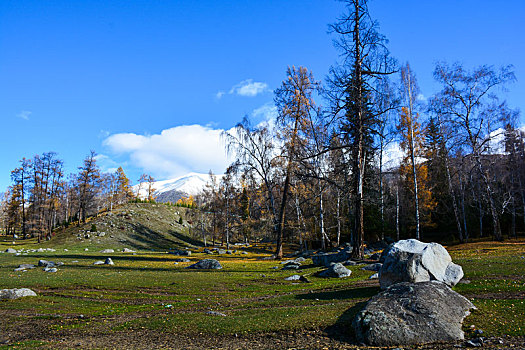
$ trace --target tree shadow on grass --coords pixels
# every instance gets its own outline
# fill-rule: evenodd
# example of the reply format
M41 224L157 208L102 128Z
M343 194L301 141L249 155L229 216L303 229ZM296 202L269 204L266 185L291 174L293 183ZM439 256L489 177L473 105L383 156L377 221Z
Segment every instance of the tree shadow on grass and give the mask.
M329 337L335 340L352 344L356 344L356 338L352 323L356 315L363 309L367 302L367 301L357 303L344 312L337 320L334 324L325 328L325 332L327 333Z
M340 300L357 299L355 304L344 312L333 325L331 325L324 329L330 338L343 342L354 344L356 343L356 339L352 325L353 320L358 312L362 310L368 301L368 299L380 292L380 287L362 287L360 288L356 288L343 290L318 292L297 295L296 298L300 299L323 300Z

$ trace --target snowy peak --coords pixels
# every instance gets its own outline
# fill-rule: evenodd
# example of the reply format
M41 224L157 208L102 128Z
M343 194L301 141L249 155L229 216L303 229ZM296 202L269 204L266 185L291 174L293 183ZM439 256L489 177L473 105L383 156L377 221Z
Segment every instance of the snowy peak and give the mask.
M159 181L153 182L154 196L161 199L160 201L167 201L167 199L163 200L162 198L172 198L175 196L165 196L169 193L175 194L179 197L187 197L191 195L194 196L202 192L206 185L210 180L209 174L189 173L189 174L173 179ZM144 199L147 195L147 184L143 184L140 190L139 196ZM136 194L139 189L139 185L135 185L133 189ZM214 175L220 180L221 175Z

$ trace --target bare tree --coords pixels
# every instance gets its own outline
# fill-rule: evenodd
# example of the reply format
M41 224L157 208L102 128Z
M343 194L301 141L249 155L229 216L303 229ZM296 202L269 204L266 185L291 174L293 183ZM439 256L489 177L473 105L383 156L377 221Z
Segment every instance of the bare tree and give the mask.
M457 63L451 66L445 63L438 63L434 72L435 79L444 85L441 91L437 96L435 105L439 108L438 113L446 118L446 122L451 124L451 128L455 130L457 139L473 157L475 166L478 170L485 188L486 195L492 220L494 237L498 240L503 239L490 176L487 168L482 161L482 157L488 146L493 132L497 127L501 117L509 111L504 101L500 102L495 93L498 87L502 87L509 82L513 81L515 78L510 66L504 67L496 71L493 67L483 66L479 67L470 72Z

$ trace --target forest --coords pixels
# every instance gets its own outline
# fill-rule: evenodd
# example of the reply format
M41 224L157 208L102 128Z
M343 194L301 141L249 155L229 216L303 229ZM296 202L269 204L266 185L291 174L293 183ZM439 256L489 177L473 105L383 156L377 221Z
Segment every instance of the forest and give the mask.
M505 236L516 237L525 231L525 131L520 126L520 114L505 102L504 93L515 79L512 66L496 67L489 65L469 68L460 63L436 62L433 75L441 90L426 98L419 91L416 75L408 62L401 63L389 54L387 38L379 32L378 25L370 16L365 1L348 1L346 13L330 27L340 54L339 63L331 68L328 77L321 82L307 67L288 66L282 83L274 92L274 102L277 112L276 120L255 124L245 116L232 132L222 133L228 152L236 159L219 180L213 176L201 195L180 202L193 208L191 222L195 237L224 243L259 240L276 242L275 258L283 258L283 242L298 244L304 250L315 248L329 249L347 242L352 245L354 258L363 258L365 244L381 240L392 241L410 237L424 241L467 242L472 238L488 237L501 241ZM84 160L77 174L65 176L62 161L52 152L20 160L20 166L11 172L12 184L2 198L0 215L4 233L15 236L51 239L55 228L85 221L88 217L132 200L138 200L122 168L111 174L103 174L96 164L96 153L92 151ZM146 200L153 200L153 177L144 174L137 182L147 190Z

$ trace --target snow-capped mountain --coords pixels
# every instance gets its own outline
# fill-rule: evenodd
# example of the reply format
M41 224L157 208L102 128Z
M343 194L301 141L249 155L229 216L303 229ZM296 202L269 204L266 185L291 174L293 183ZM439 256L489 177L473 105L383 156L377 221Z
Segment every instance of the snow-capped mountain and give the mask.
M153 187L155 189L154 194L158 202L174 202L183 197L194 196L202 192L206 185L210 180L209 174L189 173L189 174L173 179L154 182ZM144 183L140 189L139 197L144 198L147 196L147 183ZM139 185L133 186L134 193L137 193L139 189ZM220 181L221 175L214 175L217 179L217 181Z

